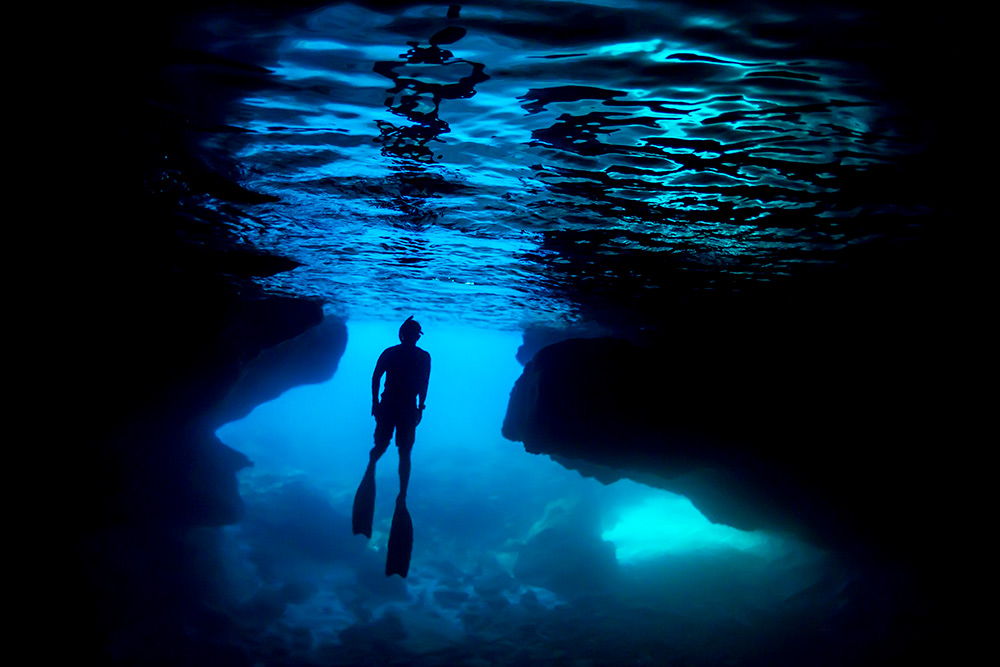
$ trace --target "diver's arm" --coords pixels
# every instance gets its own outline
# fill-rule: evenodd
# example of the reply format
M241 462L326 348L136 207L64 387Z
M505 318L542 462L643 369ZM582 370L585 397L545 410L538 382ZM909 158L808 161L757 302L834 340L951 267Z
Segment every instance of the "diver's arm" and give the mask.
M418 407L421 411L425 408L426 397L428 388L430 369L430 356L426 354L420 387L418 391L419 401Z
M374 415L379 402L378 401L378 395L380 387L382 375L385 373L384 362L384 352L379 358L373 373L371 385L372 391L372 415Z

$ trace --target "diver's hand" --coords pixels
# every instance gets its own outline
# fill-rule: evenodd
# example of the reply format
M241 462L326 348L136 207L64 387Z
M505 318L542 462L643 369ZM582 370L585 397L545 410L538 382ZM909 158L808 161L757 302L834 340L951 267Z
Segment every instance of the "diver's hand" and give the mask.
M422 419L423 410L425 409L424 406L420 406L422 407L418 407L417 412L415 425L419 425Z

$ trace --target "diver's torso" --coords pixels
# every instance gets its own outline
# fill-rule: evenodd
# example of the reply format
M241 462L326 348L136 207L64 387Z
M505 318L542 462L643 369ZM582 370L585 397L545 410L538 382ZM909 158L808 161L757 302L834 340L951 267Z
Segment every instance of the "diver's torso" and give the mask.
M386 373L385 388L382 395L382 400L394 404L411 404L415 402L417 396L427 383L429 374L430 357L427 352L415 346L400 345L387 348L383 353L382 359Z

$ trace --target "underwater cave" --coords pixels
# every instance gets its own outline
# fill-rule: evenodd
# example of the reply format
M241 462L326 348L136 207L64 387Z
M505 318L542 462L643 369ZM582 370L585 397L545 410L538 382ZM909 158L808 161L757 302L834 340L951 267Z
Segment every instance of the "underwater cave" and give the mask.
M112 665L850 665L945 660L950 586L940 574L953 548L928 535L927 522L960 512L940 460L928 453L947 440L948 365L940 351L954 334L938 268L955 232L958 146L945 140L922 93L947 78L944 54L917 77L907 65L930 30L950 40L948 23L860 4L530 1L526 3L353 2L207 3L143 7L125 33L95 15L77 35L79 56L99 69L72 87L103 103L80 110L83 152L93 157L76 187L108 197L99 219L73 231L74 301L62 315L84 326L71 378L101 378L67 410L78 435L60 463L69 516L68 613L79 622L74 654ZM432 359L425 411L416 429L407 504L414 528L408 574L385 574L399 475L396 445L377 462L372 536L352 534L352 507L373 445L372 374L381 351L400 343L399 326L411 315L423 326L419 345Z

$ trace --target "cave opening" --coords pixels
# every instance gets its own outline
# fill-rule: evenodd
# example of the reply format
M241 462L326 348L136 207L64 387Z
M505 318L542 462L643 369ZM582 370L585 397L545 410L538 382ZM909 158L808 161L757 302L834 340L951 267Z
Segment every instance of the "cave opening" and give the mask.
M408 502L416 531L410 577L385 577L381 570L398 482L394 450L382 458L377 469L375 525L371 540L350 534L351 503L371 445L370 376L379 352L397 341L395 321L348 322L348 342L334 377L323 383L296 387L216 431L221 440L255 462L240 474L240 492L247 506L243 522L224 528L224 569L240 604L249 605L267 591L283 600L282 625L310 635L313 646L345 656L378 639L414 660L480 648L503 636L520 636L531 626L530 648L539 655L569 649L585 637L622 635L621 654L637 659L667 636L691 650L728 632L727 638L698 659L754 652L794 625L805 638L819 631L844 602L843 591L855 573L827 553L787 536L743 531L709 522L685 497L625 479L607 485L503 439L500 430L510 389L522 370L516 358L522 335L446 322L427 322L420 345L433 356L426 415L418 428Z

